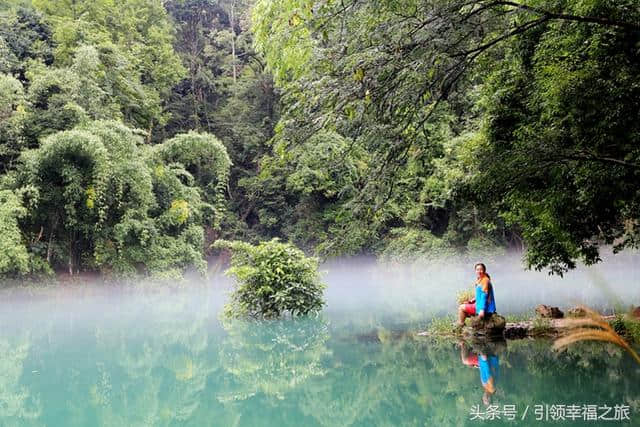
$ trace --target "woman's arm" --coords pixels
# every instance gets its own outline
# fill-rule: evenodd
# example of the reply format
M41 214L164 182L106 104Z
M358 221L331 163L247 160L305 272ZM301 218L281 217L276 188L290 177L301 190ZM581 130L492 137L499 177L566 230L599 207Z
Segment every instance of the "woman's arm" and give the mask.
M484 317L485 310L486 310L488 291L488 286L489 280L485 277L480 281L479 286L476 286L476 310L480 318Z

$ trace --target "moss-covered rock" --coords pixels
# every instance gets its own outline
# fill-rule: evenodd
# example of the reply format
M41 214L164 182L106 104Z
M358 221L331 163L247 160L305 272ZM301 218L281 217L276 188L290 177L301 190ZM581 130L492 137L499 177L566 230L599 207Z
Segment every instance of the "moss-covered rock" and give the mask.
M506 325L506 321L504 317L496 313L487 318L485 317L481 318L477 316L471 319L471 327L473 335L494 336L502 336Z

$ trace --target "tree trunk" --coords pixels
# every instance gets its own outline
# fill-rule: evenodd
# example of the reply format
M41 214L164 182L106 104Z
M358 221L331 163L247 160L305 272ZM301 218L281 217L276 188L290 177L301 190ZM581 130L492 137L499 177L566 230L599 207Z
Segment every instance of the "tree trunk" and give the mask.
M73 275L74 257L74 233L70 231L69 240L69 246L68 263L69 275L71 276Z
M46 260L48 265L50 265L51 258L52 252L52 244L54 235L58 220L57 216L55 216L53 222L51 226L51 230L48 243L47 250L47 255Z
M235 0L231 4L230 18L231 34L232 63L232 71L234 86L234 93L235 91L236 82L237 76L236 63L235 40L236 36L235 31Z

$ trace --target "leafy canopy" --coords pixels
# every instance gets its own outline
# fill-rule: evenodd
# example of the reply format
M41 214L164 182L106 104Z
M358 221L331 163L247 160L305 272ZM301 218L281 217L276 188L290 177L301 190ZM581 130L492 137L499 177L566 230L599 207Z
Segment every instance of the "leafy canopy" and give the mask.
M272 318L287 314L292 316L305 315L319 312L324 304L323 293L325 285L320 282L318 271L318 262L316 258L307 257L303 252L290 244L273 239L254 246L244 242L219 240L214 243L214 247L220 249L229 249L231 253L231 266L226 273L236 277L237 282L229 303L226 308L226 314L232 317Z

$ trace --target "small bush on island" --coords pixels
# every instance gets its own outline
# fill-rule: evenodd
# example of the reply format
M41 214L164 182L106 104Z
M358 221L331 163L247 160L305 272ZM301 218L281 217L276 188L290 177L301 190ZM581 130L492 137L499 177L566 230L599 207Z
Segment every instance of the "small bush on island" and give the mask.
M323 293L325 286L320 280L318 272L318 259L311 257L307 257L302 251L291 244L281 242L276 238L254 246L245 242L220 240L214 243L213 247L219 249L227 249L231 251L231 266L226 273L235 277L237 281L230 300L225 309L226 317L276 318L288 313L292 316L304 315L319 312L324 304Z

